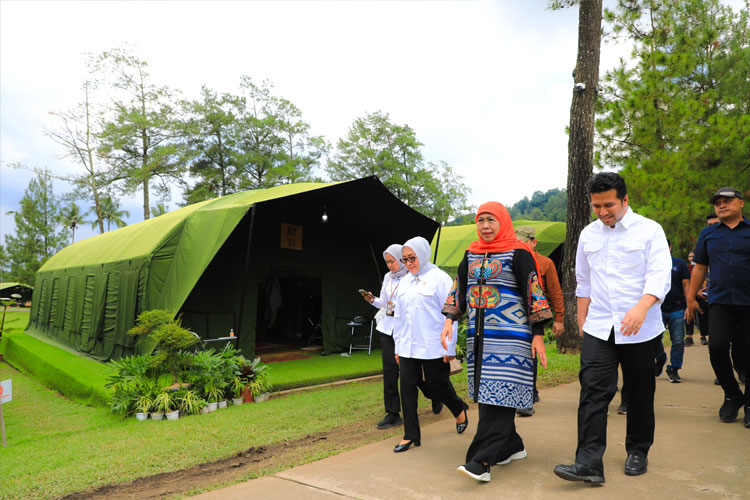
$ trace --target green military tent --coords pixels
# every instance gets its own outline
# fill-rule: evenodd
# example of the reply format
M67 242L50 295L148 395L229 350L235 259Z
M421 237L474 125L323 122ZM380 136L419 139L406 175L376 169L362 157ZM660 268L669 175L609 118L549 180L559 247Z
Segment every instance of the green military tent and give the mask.
M472 224L459 226L446 226L439 229L432 241L432 251L434 257L437 248L436 264L451 274L455 273L468 245L477 238L476 226ZM560 222L518 220L513 222L514 227L525 225L535 227L537 243L536 250L540 253L551 258L559 269L566 229L566 223Z
M31 301L33 293L33 287L21 283L11 282L2 282L0 285L0 297L10 298L13 293L21 296L18 302L25 303Z
M232 328L245 355L253 355L257 342L284 344L304 344L319 326L324 350L333 353L348 348L350 331L345 325L355 315L372 316L375 311L357 293L358 288L377 289L386 270L381 253L392 242L402 242L417 234L431 240L439 224L403 204L375 177L333 184L305 183L237 193L187 206L149 220L79 241L55 254L38 271L28 330L32 334L43 335L100 360L115 359L131 353L149 352L147 343L138 344L126 333L141 311L162 308L177 313L185 326L206 340L226 336Z

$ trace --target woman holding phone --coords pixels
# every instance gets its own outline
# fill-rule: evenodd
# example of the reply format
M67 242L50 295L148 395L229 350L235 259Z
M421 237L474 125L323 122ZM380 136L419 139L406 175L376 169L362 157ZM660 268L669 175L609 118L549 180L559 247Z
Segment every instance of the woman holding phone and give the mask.
M468 407L457 395L450 381L449 360L455 357L455 337L444 349L441 345L440 335L444 318L441 313L441 307L451 287L451 279L446 273L430 262L430 245L423 237L416 237L407 241L403 246L401 259L409 273L403 278L396 295L394 316L395 322L394 334L395 350L400 367L401 399L404 415L404 436L393 452L406 452L411 445L421 446L421 436L418 417L417 386L423 375L433 398L442 401L456 418L457 433L463 433L468 425L466 411Z
M408 272L401 260L403 247L399 244L392 244L382 253L389 271L384 277L379 297L365 290L359 290L365 300L377 308L384 310L384 314L378 322L376 327L380 334L380 339L383 373L384 400L386 416L377 425L378 430L404 424L400 414L400 396L398 387L399 373L399 366L395 358L395 346L393 337L395 302L396 294L402 279ZM433 399L433 412L437 414L442 410L442 402ZM418 386L429 399L429 391L421 377Z

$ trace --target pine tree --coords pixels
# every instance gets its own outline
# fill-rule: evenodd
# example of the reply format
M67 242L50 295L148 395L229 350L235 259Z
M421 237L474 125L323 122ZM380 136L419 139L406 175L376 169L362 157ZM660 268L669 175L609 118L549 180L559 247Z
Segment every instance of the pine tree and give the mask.
M59 210L57 199L53 191L52 181L48 172L42 172L35 178L31 180L19 205L19 209L13 212L16 227L15 236L10 234L5 236L6 251L8 256L9 280L30 284L34 284L36 272L46 260L64 246L67 238L66 232L58 230Z

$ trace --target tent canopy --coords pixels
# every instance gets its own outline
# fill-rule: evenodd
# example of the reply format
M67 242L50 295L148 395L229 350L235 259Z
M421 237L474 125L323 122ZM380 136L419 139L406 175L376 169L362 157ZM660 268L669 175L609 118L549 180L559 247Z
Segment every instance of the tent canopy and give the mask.
M455 271L460 263L465 251L469 244L477 239L476 225L451 226L442 227L432 240L431 248L434 256L439 237L439 246L437 250L437 258L436 265L446 269ZM537 243L536 251L557 261L565 239L566 223L560 222L518 220L513 222L514 227L525 225L535 227Z
M21 301L26 302L31 300L33 292L33 287L25 284L13 282L2 282L0 285L0 297L6 298L10 298L11 294L17 294L21 295Z
M184 325L205 338L222 337L233 327L243 351L250 356L255 350L257 320L262 309L279 301L273 297L286 297L287 302L300 299L304 292L322 302L318 311L309 311L289 327L300 330L300 321L320 322L325 350L334 351L349 347L345 322L355 314L376 312L355 293L358 288L377 289L385 269L380 252L390 244L418 235L431 239L438 224L408 207L389 192L375 176L357 180L333 184L311 183L285 185L267 189L242 192L188 206L142 222L83 240L63 249L47 261L38 272L28 331L45 335L103 361L134 352L149 352L152 347L125 334L139 313L152 309L165 309L180 315ZM306 304L300 304L293 309L273 308L264 321L267 327L279 311L300 315Z

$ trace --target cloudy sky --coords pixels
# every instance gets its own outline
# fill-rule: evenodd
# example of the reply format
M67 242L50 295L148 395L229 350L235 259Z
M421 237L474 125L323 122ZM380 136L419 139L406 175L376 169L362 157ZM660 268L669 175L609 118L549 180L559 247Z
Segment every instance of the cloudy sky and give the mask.
M84 54L129 45L139 57L148 61L155 81L181 90L185 96L195 97L203 83L215 91L237 92L241 75L273 82L277 94L298 105L315 135L323 135L332 143L345 134L355 117L378 110L389 113L393 121L414 128L427 161L445 161L464 177L471 190L470 202L475 205L492 199L510 205L538 190L565 187L567 164L567 137L564 131L569 119L577 41L578 10L546 11L546 0L516 1L277 1L273 2L129 1L124 2L0 1L0 236L14 231L13 218L5 213L16 208L32 174L7 167L16 162L65 174L81 167L60 158L60 150L41 130L54 125L48 112L73 107L81 98L80 87L86 77ZM626 52L623 46L603 46L602 72ZM139 197L122 200L134 223L142 219ZM60 195L70 187L58 182L55 189ZM86 228L75 239L95 234Z

